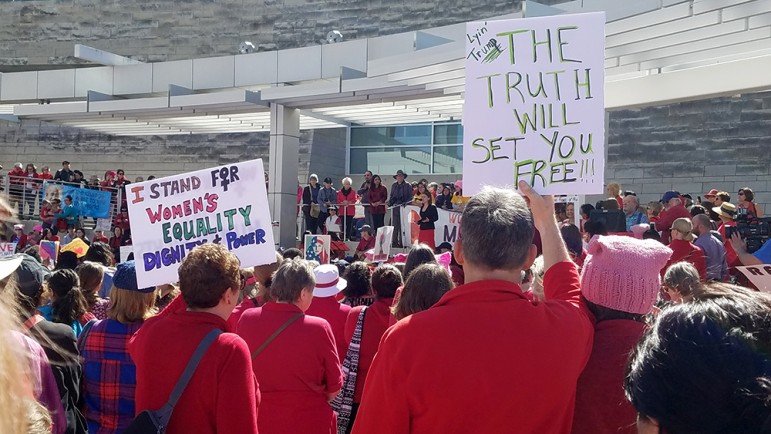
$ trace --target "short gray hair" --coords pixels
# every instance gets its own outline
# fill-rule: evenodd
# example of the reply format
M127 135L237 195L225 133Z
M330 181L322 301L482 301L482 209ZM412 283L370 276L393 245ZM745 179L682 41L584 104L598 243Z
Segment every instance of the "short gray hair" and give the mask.
M462 216L461 225L461 233L463 256L465 261L490 270L510 270L520 268L527 259L534 234L534 228L532 216L523 197L513 190L489 187L485 187L468 202Z
M291 303L297 300L304 288L314 288L316 284L313 265L308 261L298 258L290 260L284 260L273 275L272 282L270 288L270 295L278 301Z

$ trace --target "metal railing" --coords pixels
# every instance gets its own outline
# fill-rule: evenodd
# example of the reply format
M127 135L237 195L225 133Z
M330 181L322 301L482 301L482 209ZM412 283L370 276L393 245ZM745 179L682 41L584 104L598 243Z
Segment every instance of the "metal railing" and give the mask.
M43 199L47 199L44 189L46 185L67 185L82 188L92 188L82 184L9 175L0 173L0 191L10 205L17 212L19 220L40 220L40 215ZM93 188L110 193L110 220L119 213L121 206L126 203L122 199L125 197L124 188L99 186ZM81 216L79 219L81 223L90 226L95 226L95 219Z

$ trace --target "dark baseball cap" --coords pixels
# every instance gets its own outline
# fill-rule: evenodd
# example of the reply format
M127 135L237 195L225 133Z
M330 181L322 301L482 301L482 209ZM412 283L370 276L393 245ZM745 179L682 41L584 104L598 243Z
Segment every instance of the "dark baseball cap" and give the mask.
M676 191L667 191L663 196L660 202L665 203L674 198L678 198L680 197L680 193Z
M18 254L22 259L21 263L15 272L16 278L20 293L32 298L37 296L42 290L43 284L51 273L48 269L44 267L33 257L25 254Z

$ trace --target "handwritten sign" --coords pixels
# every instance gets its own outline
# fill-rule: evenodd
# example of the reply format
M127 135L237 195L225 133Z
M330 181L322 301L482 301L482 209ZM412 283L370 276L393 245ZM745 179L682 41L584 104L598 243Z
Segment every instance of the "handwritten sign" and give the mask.
M485 185L513 186L520 180L525 180L542 194L591 194L603 192L604 170L604 12L550 17L467 23L466 78L464 115L464 195L474 195Z
M132 244L127 246L120 246L119 253L119 261L117 262L125 262L134 259L136 259L132 256L133 252L133 248Z
M379 228L378 229L375 238L375 246L373 252L372 262L379 262L387 260L390 254L394 228L393 226L384 226Z
M275 248L271 226L262 160L258 159L127 185L126 190L134 256L137 263L137 281L141 288L179 281L177 270L184 257L196 246L206 243L220 243L239 257L242 268L275 262Z
M304 241L305 251L305 259L318 262L320 264L329 264L330 262L331 236L327 235L305 235Z
M111 231L112 227L112 223L110 219L108 218L99 218L101 219L97 219L95 230L100 230L104 232L108 232Z
M17 243L14 243L6 242L4 243L0 243L0 258L13 256L16 250Z
M438 209L438 219L435 223L435 245L438 246L443 243L448 242L453 246L458 237L462 213ZM406 206L401 208L401 222L412 222L409 224L402 224L402 240L409 240L410 245L417 242L419 233L419 207L415 206Z
M46 181L44 184L44 197L48 200L58 199L63 201L66 196L72 197L72 204L75 208L79 216L93 217L98 218L110 218L110 209L111 193L98 190L93 190L76 186L57 184Z
M750 266L740 266L735 268L739 271L760 291L764 292L771 293L771 265L767 264L762 265Z

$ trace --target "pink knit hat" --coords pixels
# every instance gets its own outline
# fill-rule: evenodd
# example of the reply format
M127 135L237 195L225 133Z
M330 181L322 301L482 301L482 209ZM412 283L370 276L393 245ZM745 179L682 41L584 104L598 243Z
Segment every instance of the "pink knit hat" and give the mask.
M660 272L671 256L673 250L652 239L642 240L626 236L599 236L592 239L589 243L587 250L588 255L584 263L581 276L581 290L584 297L592 303L612 309L629 313L644 314L650 312L660 289Z

